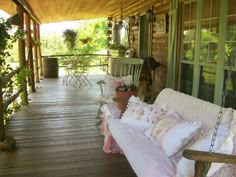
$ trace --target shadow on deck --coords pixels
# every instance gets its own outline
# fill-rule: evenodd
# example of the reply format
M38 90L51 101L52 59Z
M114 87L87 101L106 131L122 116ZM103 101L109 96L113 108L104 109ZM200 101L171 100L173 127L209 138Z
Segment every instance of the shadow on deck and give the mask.
M136 177L125 157L119 154L105 154L102 149L104 136L100 135L99 128L96 124L99 120L95 119L99 105L93 100L98 96L100 92L96 82L101 75L90 75L89 78L93 85L92 87L77 88L70 85L66 87L62 85L62 76L57 79L43 79L40 84L36 84L38 88L36 93L30 94L30 105L26 108L22 108L8 123L6 130L8 135L14 136L17 141L17 150L13 152L0 152L0 176L23 177L59 177L63 176L68 177L72 176L79 177Z

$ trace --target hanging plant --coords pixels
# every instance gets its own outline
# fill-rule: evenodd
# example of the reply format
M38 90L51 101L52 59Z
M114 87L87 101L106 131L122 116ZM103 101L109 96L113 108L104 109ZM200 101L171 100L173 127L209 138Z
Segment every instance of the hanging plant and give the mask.
M88 43L88 39L80 39L80 40L83 44L87 44Z
M113 27L112 26L112 22L109 22L108 25L109 28Z
M112 34L112 30L108 30L108 35L111 35Z
M68 29L63 32L64 42L66 45L69 51L73 53L74 50L76 46L77 34L77 32L73 30L69 29Z

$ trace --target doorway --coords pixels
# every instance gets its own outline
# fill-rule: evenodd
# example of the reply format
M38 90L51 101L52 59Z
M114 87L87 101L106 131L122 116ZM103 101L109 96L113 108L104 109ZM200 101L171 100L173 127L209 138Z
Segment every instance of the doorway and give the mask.
M140 39L139 46L139 57L144 59L146 57L150 56L151 49L150 48L151 44L150 46L150 25L146 16L147 15L141 15L140 18L140 24L139 39Z

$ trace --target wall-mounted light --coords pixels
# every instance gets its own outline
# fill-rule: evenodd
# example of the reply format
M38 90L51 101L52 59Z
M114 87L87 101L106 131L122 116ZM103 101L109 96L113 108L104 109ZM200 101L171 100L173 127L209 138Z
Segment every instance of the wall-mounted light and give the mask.
M133 15L129 17L129 23L132 27L134 25L135 21L135 16Z
M146 16L148 21L151 22L155 21L155 19L154 14L152 9L148 9L146 12Z

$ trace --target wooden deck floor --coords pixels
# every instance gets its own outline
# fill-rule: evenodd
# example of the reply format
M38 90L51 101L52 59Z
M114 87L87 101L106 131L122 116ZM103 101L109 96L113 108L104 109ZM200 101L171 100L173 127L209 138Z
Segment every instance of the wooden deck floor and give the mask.
M94 87L78 88L71 86L66 87L62 85L62 76L58 79L44 79L38 86L37 92L30 95L31 100L29 106L20 110L9 122L7 126L7 134L14 136L17 141L17 150L13 152L0 152L0 176L3 177L63 177L71 177L69 176L81 177L136 177L125 157L119 154L105 154L102 149L103 143L103 137L99 132L99 128L96 124L98 120L95 117L97 112L98 106L94 100L95 97L99 95L99 89L96 83L99 77L94 75L90 77Z

